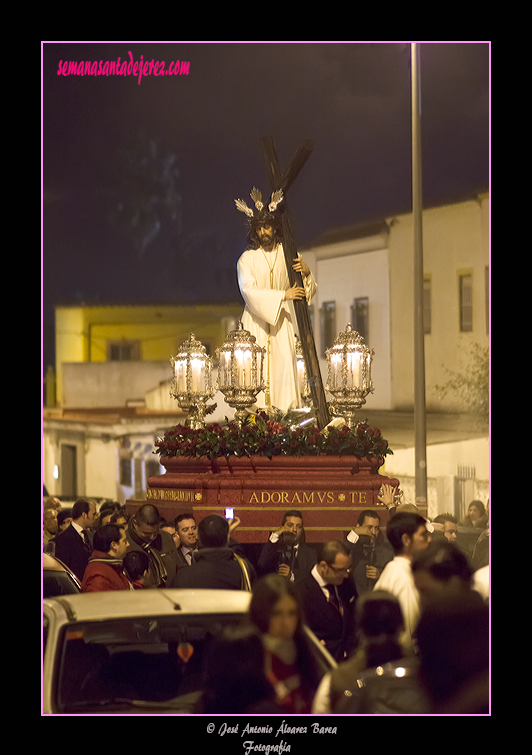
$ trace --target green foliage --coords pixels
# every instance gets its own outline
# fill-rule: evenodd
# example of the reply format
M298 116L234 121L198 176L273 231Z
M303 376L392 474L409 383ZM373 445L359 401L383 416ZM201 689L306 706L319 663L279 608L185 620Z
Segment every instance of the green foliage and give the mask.
M469 362L463 371L453 371L446 368L446 372L449 376L449 380L443 385L436 385L435 390L442 399L447 395L453 394L463 401L470 411L474 415L481 426L487 427L489 423L489 381L490 377L489 352L489 347L484 347L475 342L466 353Z
M162 457L205 457L212 460L221 457L265 456L271 458L278 456L352 455L358 458L382 458L393 453L379 430L362 422L352 429L347 426L325 428L322 432L314 421L292 426L273 420L264 412L249 415L242 425L232 421L222 426L215 422L199 429L194 429L180 424L165 433L164 438L157 440L155 453L159 453Z

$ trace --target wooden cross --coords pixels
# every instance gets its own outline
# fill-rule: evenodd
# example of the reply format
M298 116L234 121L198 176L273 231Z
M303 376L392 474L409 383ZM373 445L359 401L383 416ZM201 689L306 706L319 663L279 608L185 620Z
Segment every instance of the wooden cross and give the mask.
M313 144L309 141L304 142L298 149L285 171L281 174L274 144L272 137L264 137L261 143L267 166L272 192L282 188L284 200L285 209L281 216L283 232L283 247L287 271L291 287L297 282L297 286L304 287L302 274L292 269L293 261L297 256L297 252L286 202L286 194L313 150ZM316 410L318 425L322 430L330 421L330 415L326 400L312 329L308 304L306 297L300 300L293 300L311 396L313 404Z

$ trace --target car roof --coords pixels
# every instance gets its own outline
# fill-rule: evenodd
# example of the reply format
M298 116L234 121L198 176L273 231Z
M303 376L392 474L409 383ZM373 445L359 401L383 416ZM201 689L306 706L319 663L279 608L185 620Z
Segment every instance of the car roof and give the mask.
M177 616L198 614L247 613L252 593L239 590L159 589L120 590L66 595L45 600L44 603L53 609L63 609L71 621L88 621L159 615L172 615Z

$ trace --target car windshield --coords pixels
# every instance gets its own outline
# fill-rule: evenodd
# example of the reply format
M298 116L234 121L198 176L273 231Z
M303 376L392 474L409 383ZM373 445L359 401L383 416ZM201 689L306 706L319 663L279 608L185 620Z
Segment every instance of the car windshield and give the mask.
M67 572L52 570L44 570L43 575L42 584L43 598L48 598L63 595L76 594L80 592L80 588Z
M194 701L202 687L203 658L208 645L228 625L242 622L243 618L240 614L220 615L133 618L68 625L63 631L60 643L58 683L55 692L58 710L66 713L81 710L85 712L106 709L118 710L122 707L157 707L182 709L188 699Z

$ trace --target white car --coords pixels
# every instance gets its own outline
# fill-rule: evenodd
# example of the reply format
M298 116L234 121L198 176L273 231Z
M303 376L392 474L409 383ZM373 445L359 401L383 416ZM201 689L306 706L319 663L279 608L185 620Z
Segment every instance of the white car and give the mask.
M43 600L43 714L124 713L192 713L201 692L202 661L205 648L227 625L239 623L247 617L251 594L245 590L141 589L133 591L114 591L61 596ZM337 664L309 629L305 628L309 643L324 674Z

